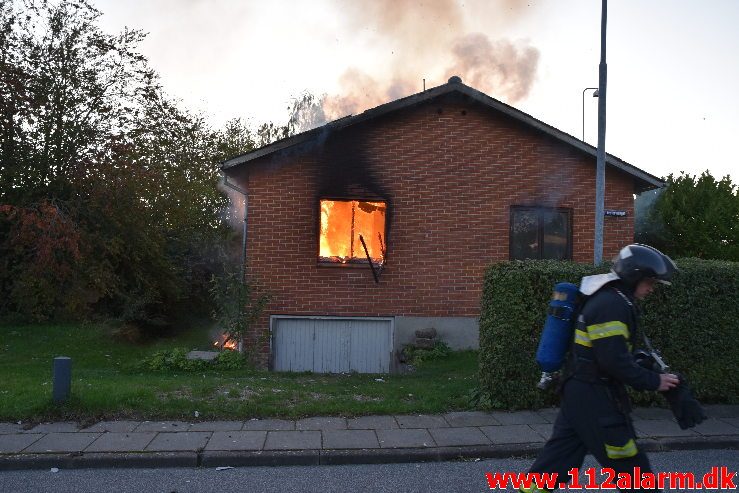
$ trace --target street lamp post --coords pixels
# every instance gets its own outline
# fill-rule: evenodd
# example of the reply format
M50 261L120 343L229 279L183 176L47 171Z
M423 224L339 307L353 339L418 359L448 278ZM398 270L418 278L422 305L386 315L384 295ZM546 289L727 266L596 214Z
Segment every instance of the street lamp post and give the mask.
M606 54L607 0L602 0L601 21L601 55L599 67L599 90L598 113L598 136L596 180L595 232L594 243L594 265L602 263L603 249L604 217L605 177L605 168L606 104L607 71Z
M582 97L582 136L583 143L585 140L585 125L584 121L585 117L584 103L585 95L586 91L591 90L593 90L593 97L596 98L599 96L599 92L598 88L588 87L583 90Z

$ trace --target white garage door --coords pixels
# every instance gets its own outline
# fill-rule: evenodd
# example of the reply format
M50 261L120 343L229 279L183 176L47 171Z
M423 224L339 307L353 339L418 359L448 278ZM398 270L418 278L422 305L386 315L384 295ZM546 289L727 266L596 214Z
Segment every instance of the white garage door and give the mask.
M393 318L340 318L271 316L273 368L276 371L310 371L318 373L335 373L355 371L361 373L388 373L390 369L393 335Z

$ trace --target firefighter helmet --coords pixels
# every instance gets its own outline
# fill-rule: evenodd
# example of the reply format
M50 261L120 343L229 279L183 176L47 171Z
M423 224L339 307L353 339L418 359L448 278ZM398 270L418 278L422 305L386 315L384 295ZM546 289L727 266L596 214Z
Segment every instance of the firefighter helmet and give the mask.
M653 278L658 281L669 285L673 275L677 268L672 259L655 248L641 244L632 244L623 248L614 262L613 267L613 271L628 285L634 286L640 281L645 278Z

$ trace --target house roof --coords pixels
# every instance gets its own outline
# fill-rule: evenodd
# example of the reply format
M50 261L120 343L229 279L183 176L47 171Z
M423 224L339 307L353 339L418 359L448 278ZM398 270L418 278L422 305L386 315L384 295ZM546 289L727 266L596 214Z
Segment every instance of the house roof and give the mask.
M327 133L339 130L406 108L417 105L448 94L457 93L464 95L481 104L506 115L530 127L540 131L586 154L597 157L597 149L583 141L462 83L459 77L454 76L449 79L448 83L369 109L358 115L352 115L335 120L324 125L277 141L255 150L227 160L222 163L221 170L228 175L236 167L265 156L312 141ZM664 186L664 181L610 154L606 154L606 164L633 176L636 190L641 191Z

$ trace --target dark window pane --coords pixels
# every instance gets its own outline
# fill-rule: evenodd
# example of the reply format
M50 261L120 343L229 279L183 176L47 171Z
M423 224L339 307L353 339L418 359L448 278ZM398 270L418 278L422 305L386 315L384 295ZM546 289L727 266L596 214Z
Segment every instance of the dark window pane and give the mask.
M511 237L511 258L519 260L539 258L538 231L538 220L536 210L514 209L513 212Z
M564 212L545 209L540 209L540 225L542 229L543 235L541 258L561 260L568 258L568 244L569 234L568 215Z

